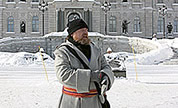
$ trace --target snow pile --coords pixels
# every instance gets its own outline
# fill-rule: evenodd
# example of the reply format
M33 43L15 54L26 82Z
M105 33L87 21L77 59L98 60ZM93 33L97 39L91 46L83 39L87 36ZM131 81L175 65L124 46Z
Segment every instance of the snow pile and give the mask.
M136 59L136 63L142 65L150 65L159 64L159 63L164 61L170 59L173 55L174 54L171 48L178 48L178 39L169 40L167 39L159 40L153 41L155 40L150 40L138 38L127 38L131 41L134 48L139 54L132 53L122 52L118 52L112 53L109 55L111 59L116 58L120 58L121 54L123 56L125 56L127 64L128 63L133 63ZM10 66L17 65L41 65L42 63L41 57L40 53L35 53L37 54L23 52L15 53L0 52L0 56L1 62L0 60L0 65L12 65ZM43 53L45 62L47 64L53 64L54 62L54 60L53 59L49 57L49 55ZM8 38L7 39L8 41Z
M173 40L172 47L177 48L178 48L178 38L176 38Z
M126 58L126 63L130 64L134 64L133 63L135 60L137 64L142 65L152 65L159 64L159 63L171 58L174 54L171 48L171 47L176 46L177 43L175 42L178 40L169 40L165 39L161 40L155 40L157 41L152 40L136 38L129 38L130 41L133 48L134 48L134 52L130 53L124 52L116 52L109 54L105 54L106 59L110 58L109 59L111 60L115 58ZM135 50L139 53L140 54L135 54ZM122 55L123 57L120 56Z
M137 60L138 60L137 62L138 64L147 65L157 64L165 60L170 59L173 55L174 54L171 48L169 47L171 46L165 45L161 45L157 48L159 49L153 50L151 51L140 55L136 55Z
M7 66L5 65L13 66L28 65L41 65L43 64L42 59L43 56L43 59L45 63L46 64L48 65L53 64L53 59L48 55L44 53L43 52L41 56L41 53L40 52L34 53L36 54L24 52L13 53L1 52L0 53L0 66Z
M106 59L106 60L110 65L113 71L114 70L126 71L125 62L126 58L128 57L128 53L124 52L117 52L119 53L114 53L106 54L104 55Z
M174 54L171 48L172 42L172 40L158 40L160 41L149 40L149 42L150 43L152 44L150 44L146 45L150 47L148 48L152 48L152 50L141 54L136 54L134 57L134 55L129 57L128 60L128 62L133 62L135 58L135 61L136 59L137 64L144 65L148 65L159 64L161 62L171 58L173 55ZM139 40L139 44L146 43L148 43L147 41L148 41L147 39L145 42L145 39L141 41L140 40L138 37ZM137 42L138 42L138 41L134 41ZM134 42L133 44L135 44ZM143 50L142 52L144 52ZM152 46L153 45L155 46Z
M115 59L115 60L119 60L119 59L124 61L124 59L126 59L129 55L128 54L130 53L124 52L115 52L117 53L113 52L115 53L106 54L104 55L107 61L111 61Z
M145 52L150 52L150 51L158 49L159 45L159 43L158 42L147 39L144 39L136 37L131 37L133 38L127 38L129 39L129 43L132 48L133 50L134 48L135 53L140 54L147 53Z

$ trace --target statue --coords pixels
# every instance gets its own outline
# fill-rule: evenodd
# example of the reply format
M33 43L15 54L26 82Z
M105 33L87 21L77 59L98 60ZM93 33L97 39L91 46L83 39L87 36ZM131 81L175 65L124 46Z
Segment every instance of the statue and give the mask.
M157 40L155 32L152 37L152 40L156 41Z
M25 33L25 24L23 20L20 26L21 32L24 33Z
M168 32L168 34L171 34L173 27L170 21L167 26Z
M126 21L128 20L124 20L122 23L122 27L123 31L121 31L125 34L128 33L128 24L131 23Z

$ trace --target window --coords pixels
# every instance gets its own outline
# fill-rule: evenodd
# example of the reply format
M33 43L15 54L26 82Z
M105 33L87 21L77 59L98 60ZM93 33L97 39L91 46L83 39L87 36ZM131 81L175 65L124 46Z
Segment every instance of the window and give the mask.
M134 32L141 32L141 28L140 19L141 18L137 17L134 19Z
M163 18L159 17L158 20L158 25L157 32L163 32Z
M140 0L134 0L134 2L140 2Z
M123 0L123 2L129 2L127 0Z
M178 3L178 0L174 0L174 3Z
M14 2L14 0L7 0L7 2Z
M11 15L7 20L7 25L8 23L7 27L8 25L7 29L7 32L14 32L14 19Z
M80 17L81 16L77 13L71 13L68 17L68 22L70 22L76 19L79 19Z
M116 17L115 16L111 16L109 20L109 32L116 32Z
M39 2L39 0L32 0L32 2Z
M177 17L174 21L174 28L173 26L174 32L178 32L178 19Z
M111 8L116 8L116 4L117 4L116 0L110 0Z
M163 0L158 0L157 3L163 3Z
M26 0L25 0L21 0L19 1L26 2Z
M32 32L39 32L39 20L38 16L33 16L32 21Z

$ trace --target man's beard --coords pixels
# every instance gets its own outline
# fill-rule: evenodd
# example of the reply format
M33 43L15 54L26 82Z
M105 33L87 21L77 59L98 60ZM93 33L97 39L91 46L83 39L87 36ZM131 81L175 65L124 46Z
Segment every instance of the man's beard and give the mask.
M87 38L83 38L77 41L77 42L83 45L89 45L91 41L91 40Z

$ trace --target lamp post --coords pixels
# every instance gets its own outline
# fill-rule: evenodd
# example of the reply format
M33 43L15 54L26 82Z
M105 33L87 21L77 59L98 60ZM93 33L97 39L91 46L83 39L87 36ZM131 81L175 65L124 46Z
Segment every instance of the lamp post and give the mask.
M162 8L159 7L159 11L158 9L159 15L161 15L163 18L163 38L166 38L165 33L165 18L167 14L167 8L164 4Z
M38 8L39 6L39 9L42 13L42 34L44 37L44 12L48 10L48 3L43 0L44 1L40 2ZM48 52L47 49L48 51L47 38L45 36L45 42L46 50L46 54Z
M111 4L109 2L105 1L101 6L102 10L104 11L105 17L105 35L107 35L107 13L111 8Z
M48 3L43 0L43 1L39 3L39 9L42 13L42 34L44 37L44 12L48 10Z

